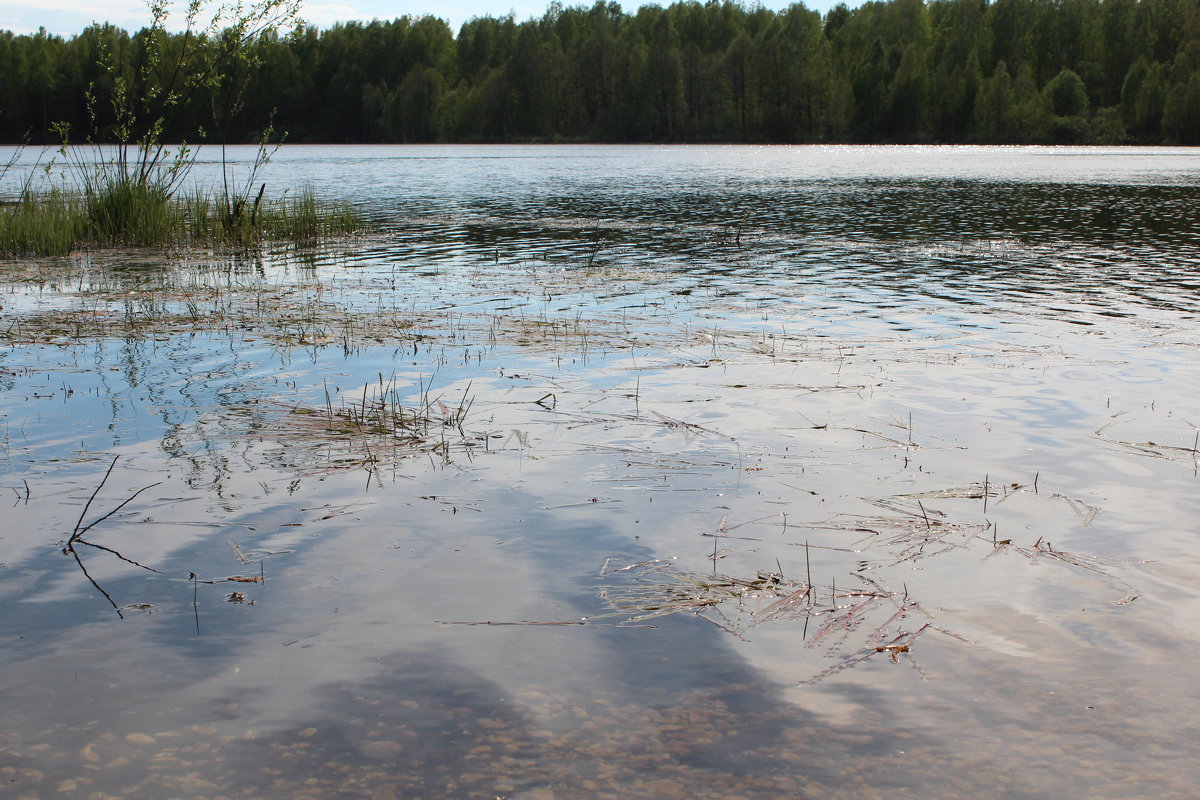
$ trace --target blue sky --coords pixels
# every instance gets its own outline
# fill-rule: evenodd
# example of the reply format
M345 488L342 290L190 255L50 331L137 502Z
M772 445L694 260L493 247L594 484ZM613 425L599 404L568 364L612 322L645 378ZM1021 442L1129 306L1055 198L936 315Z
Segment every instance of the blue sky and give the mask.
M385 0L313 0L304 4L302 11L303 18L319 27L327 27L336 22L352 20L390 19L406 15L433 15L447 20L456 32L462 23L474 16L499 16L513 12L518 20L542 16L550 0L420 0L398 3ZM31 33L44 26L51 33L68 36L95 22L110 22L131 31L140 27L148 20L145 4L137 0L0 0L0 28L19 33ZM823 12L836 4L837 0L812 0L807 6ZM777 10L790 4L789 0L764 0L761 5ZM628 12L648 2L621 2ZM576 3L564 0L564 5L592 5L593 0Z

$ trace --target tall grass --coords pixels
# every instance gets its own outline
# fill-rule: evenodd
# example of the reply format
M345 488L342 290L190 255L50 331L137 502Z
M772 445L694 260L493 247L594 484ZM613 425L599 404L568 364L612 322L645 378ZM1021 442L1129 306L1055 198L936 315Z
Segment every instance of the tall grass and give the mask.
M0 205L0 253L11 256L34 255L61 256L75 250L87 234L87 214L81 198L54 191L36 197L26 193L14 202Z
M230 245L251 244L262 241L282 241L307 242L349 234L362 228L362 221L347 203L331 204L319 201L312 189L305 189L295 195L274 199L257 199L248 212L230 214L228 205L222 198L201 194L190 195L184 202L188 210L187 228L193 241L213 241Z
M132 71L121 66L112 37L98 37L92 66L98 79L89 82L82 98L91 124L83 147L73 147L70 124L58 121L50 126L62 144L59 150L77 194L31 193L29 181L16 202L0 208L0 255L55 255L82 247L111 245L152 246L195 243L246 246L264 239L312 239L331 231L341 233L358 227L342 208L327 211L307 192L297 202L262 205L264 184L250 206L252 186L286 134L272 145L275 130L270 121L262 132L256 157L243 184L232 182L222 143L222 194L218 210L212 198L179 196L198 155L183 136L170 146L166 137L179 129L192 110L198 88L212 93L215 127L221 129L245 110L248 80L259 57L258 40L299 23L300 0L190 0L181 8L164 0L147 0L151 23L138 34L140 54ZM0 183L19 160L21 148L5 163L0 163ZM183 28L183 38L173 37L168 28ZM207 138L201 127L195 138ZM109 151L100 142L113 143Z
M175 238L184 220L183 210L178 203L173 202L167 191L155 184L129 180L108 180L86 190L84 196L89 236L97 242L149 246L166 244Z
M250 212L231 216L221 197L199 192L171 198L153 186L129 181L114 181L91 186L77 195L55 190L43 193L25 192L15 201L0 205L0 253L9 256L61 256L76 250L110 246L200 246L216 248L244 248L271 241L309 242L353 233L362 228L362 222L348 204L321 203L310 188L290 197L257 200Z

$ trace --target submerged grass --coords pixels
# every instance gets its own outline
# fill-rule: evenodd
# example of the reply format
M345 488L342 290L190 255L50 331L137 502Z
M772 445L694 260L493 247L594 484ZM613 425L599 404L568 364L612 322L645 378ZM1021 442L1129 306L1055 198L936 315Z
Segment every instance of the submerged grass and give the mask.
M447 460L453 446L471 447L481 444L463 428L473 402L469 384L453 406L430 394L430 388L422 382L418 403L405 405L396 380L385 380L381 374L377 385L364 385L360 393L331 392L326 384L323 405L271 402L249 402L200 421L193 433L203 438L205 430L234 431L236 436L267 442L286 455L283 462L302 473L319 474L364 468L371 475L379 468L419 454L439 454ZM230 424L240 417L244 425Z
M969 641L933 622L927 611L906 592L887 591L878 583L862 575L856 576L863 585L855 589L840 589L834 584L818 587L808 579L790 579L778 572L759 571L753 578L741 578L714 572L707 574L680 569L669 560L654 560L609 570L607 561L600 571L601 579L625 578L623 583L599 586L599 594L612 610L600 617L621 617L633 624L668 615L689 613L744 641L747 632L764 623L803 621L802 637L807 648L822 648L835 663L801 682L810 685L880 654L897 663L903 658L923 677L924 673L910 654L915 641L930 629L964 642ZM915 616L930 619L914 628L905 619ZM810 621L819 623L811 637L807 636Z
M267 241L289 241L306 242L353 233L363 227L361 220L348 204L331 204L320 201L310 188L290 197L256 200L250 213L229 214L224 201L203 191L172 198L154 187L128 182L114 182L76 195L56 190L44 193L25 192L14 202L0 206L0 254L11 256L61 256L80 249L111 246L166 246L245 247Z

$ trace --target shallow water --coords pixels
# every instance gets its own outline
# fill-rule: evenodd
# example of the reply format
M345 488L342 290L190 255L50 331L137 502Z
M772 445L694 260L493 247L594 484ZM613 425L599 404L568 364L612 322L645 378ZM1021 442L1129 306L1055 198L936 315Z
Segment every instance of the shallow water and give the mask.
M311 181L324 196L356 202L379 228L355 242L229 260L195 254L101 253L3 265L0 487L12 504L0 529L3 718L0 728L0 797L50 797L1192 797L1197 780L1197 639L1196 472L1200 154L1188 149L609 147L287 147L265 174L274 192ZM382 400L423 417L384 432L347 423ZM218 165L202 162L191 178L211 182Z

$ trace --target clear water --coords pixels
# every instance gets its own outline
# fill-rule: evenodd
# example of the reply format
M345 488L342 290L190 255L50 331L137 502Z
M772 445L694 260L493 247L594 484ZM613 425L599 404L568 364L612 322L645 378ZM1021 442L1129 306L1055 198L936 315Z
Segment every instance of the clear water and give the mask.
M262 176L275 194L311 183L323 197L355 203L378 227L355 242L236 258L116 252L3 264L0 489L11 505L0 524L1 797L707 797L1193 797L1198 779L1197 484L1200 152L1184 149L725 147L287 147ZM385 396L432 419L411 438L331 433L329 423ZM204 152L191 180L211 186L221 169ZM254 154L234 150L235 171Z

